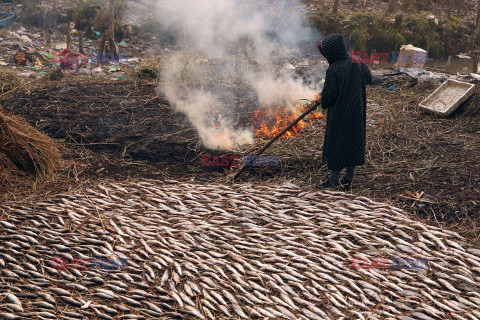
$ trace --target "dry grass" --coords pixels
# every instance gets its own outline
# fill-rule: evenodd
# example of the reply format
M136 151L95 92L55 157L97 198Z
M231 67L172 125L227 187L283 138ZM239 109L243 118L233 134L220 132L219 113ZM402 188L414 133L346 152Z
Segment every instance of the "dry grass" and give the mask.
M90 81L86 82L72 81L60 87L55 83L3 100L2 104L8 110L20 115L56 139L65 139L67 146L64 158L77 160L88 167L74 174L75 181L67 179L67 172L54 188L49 188L46 192L61 192L72 185L106 178L125 179L129 177L163 178L210 183L226 183L226 172L207 172L200 165L200 154L213 152L202 147L195 132L183 116L174 112L173 108L155 92L156 84L151 80L112 82ZM418 103L434 90L436 86L424 86L395 81L401 90L389 92L382 86L368 87L367 161L365 166L358 168L352 192L403 208L420 219L457 231L476 244L480 244L480 221L478 214L480 207L480 164L478 160L480 156L480 95L476 95L450 117L444 119L418 110ZM315 190L320 182L327 178L328 172L321 162L325 117L315 121L295 137L276 141L265 155L280 155L280 165L276 167L248 168L238 182L267 183L277 184L288 181L301 185L308 190ZM153 60L144 66L157 71L162 64ZM257 141L255 147L260 149L267 141ZM236 153L252 152L248 146ZM417 193L422 196L415 199Z
M44 176L52 173L61 165L61 158L58 146L52 139L36 130L21 118L10 114L0 108L0 182L6 183L17 175L22 174L28 174L38 176Z
M152 56L142 60L135 69L133 73L134 77L137 79L153 80L157 80L160 76L161 69L164 62L165 58L161 56Z
M21 87L25 79L17 76L17 72L7 69L4 68L0 68L0 94L4 95L11 91L11 90L15 90L17 88Z

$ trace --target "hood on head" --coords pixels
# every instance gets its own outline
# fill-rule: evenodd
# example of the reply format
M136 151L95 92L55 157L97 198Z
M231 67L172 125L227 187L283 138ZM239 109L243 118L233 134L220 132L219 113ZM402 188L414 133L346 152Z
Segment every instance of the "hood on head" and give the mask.
M339 60L347 59L349 56L348 50L344 40L343 36L339 34L334 34L328 36L322 40L321 44L322 52L329 64L331 64Z

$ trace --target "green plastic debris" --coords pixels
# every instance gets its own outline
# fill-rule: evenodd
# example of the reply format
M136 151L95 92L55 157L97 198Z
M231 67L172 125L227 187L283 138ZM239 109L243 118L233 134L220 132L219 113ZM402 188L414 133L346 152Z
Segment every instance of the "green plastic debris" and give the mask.
M124 41L122 41L118 44L126 45L127 43Z
M119 76L118 75L117 80L125 80L126 79L125 76Z
M101 36L101 33L98 31L93 30L94 34L99 37Z

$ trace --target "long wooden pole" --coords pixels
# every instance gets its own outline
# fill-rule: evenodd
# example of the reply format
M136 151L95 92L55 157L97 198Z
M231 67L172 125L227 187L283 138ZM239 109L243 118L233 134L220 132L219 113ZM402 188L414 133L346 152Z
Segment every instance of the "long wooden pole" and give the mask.
M301 115L291 124L279 133L273 138L263 147L257 152L255 156L259 156L260 155L267 149L277 140L282 136L311 112L317 108L320 104L321 103L316 102L311 105L312 106ZM246 166L244 166L239 169L239 171L234 175L233 179L235 179L245 170Z
M478 73L478 66L479 62L480 52L474 52L473 66L472 70L473 70L472 72L474 73Z

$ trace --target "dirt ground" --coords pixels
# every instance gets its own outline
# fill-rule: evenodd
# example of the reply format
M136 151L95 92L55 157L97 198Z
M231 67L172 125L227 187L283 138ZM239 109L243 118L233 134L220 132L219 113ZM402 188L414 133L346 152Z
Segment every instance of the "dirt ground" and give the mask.
M204 153L223 154L205 149L199 141L198 135L183 115L175 112L165 99L157 95L154 82L147 80L106 81L98 80L81 80L68 77L60 81L47 81L12 95L1 96L0 105L13 114L20 115L37 128L52 137L64 142L62 153L66 163L62 172L43 181L33 181L29 178L23 178L10 185L0 187L1 201L43 198L104 179L121 180L138 177L212 183L231 183L231 172L206 171L201 165L200 155ZM479 97L474 96L449 118L443 119L419 110L418 103L434 90L435 85L403 85L399 91L390 92L382 85L370 87L368 91L369 102L367 164L358 170L352 193L390 203L434 224L453 229L465 236L473 243L479 244L480 206L480 122ZM274 144L267 154L280 156L280 163L278 167L248 168L238 181L265 184L289 181L313 190L327 177L327 170L320 164L325 118L317 120L293 138L283 139ZM256 141L256 148L262 146L266 141Z

